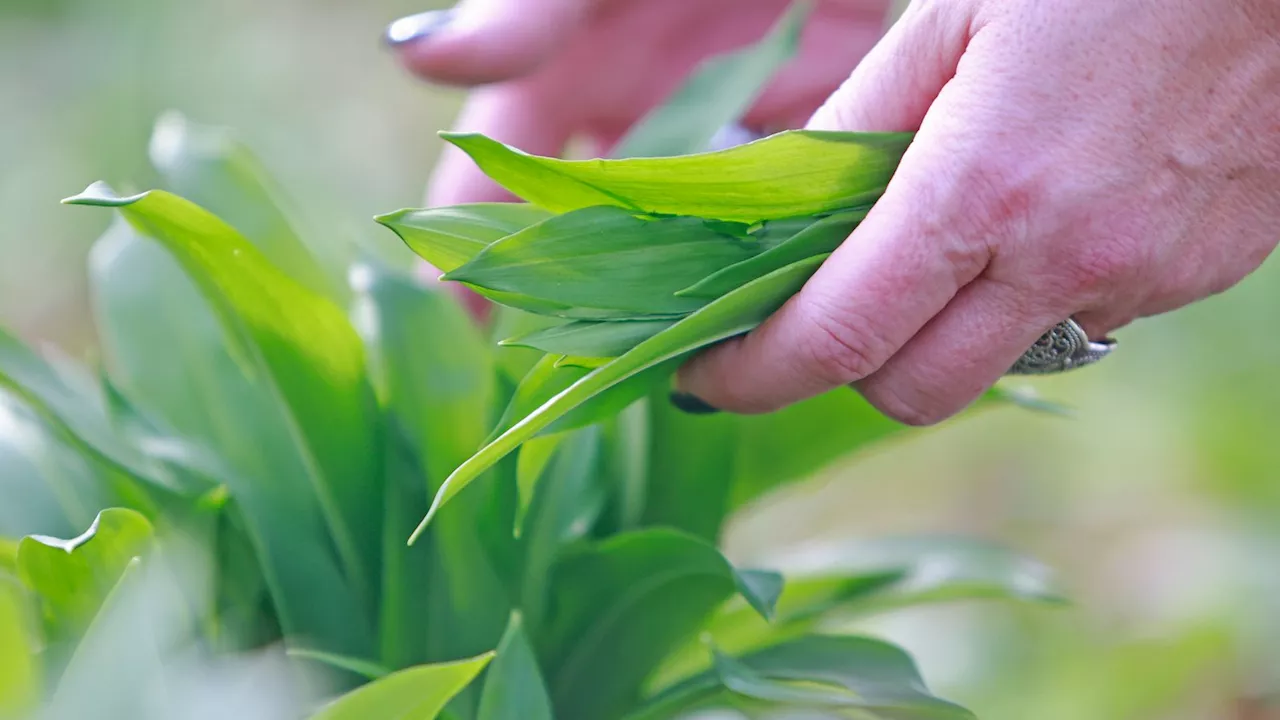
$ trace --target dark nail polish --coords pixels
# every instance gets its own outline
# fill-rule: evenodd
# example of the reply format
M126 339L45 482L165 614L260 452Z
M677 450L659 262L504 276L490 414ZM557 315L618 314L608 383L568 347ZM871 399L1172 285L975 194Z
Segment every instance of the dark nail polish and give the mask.
M721 411L692 394L681 392L672 392L670 395L670 401L674 407L686 413L698 415L713 414Z
M404 17L394 21L387 27L384 33L384 41L387 45L395 47L430 36L443 28L451 22L457 12L453 9L429 11Z

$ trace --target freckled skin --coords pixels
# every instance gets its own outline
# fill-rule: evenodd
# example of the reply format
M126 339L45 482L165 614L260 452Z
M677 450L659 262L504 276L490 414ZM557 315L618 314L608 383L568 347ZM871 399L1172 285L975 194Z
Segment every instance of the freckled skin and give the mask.
M919 130L888 190L863 223L798 295L758 330L696 357L680 374L681 389L720 409L743 412L769 411L848 382L888 415L911 424L933 424L961 410L998 379L1045 329L1072 315L1096 338L1141 317L1170 311L1233 286L1261 263L1275 247L1280 226L1280 4L1272 0L917 0L879 43L881 0L828 0L805 32L802 52L761 98L747 119L769 129L799 126L857 131ZM555 154L573 134L605 148L677 83L698 58L757 38L787 3L774 0L477 0L462 8L487 6L486 20L448 38L424 41L405 50L405 61L427 77L464 78L477 61L465 53L504 38L512 61L505 82L476 89L459 123L537 153ZM455 154L438 167L429 197L436 205L502 199L501 192ZM537 6L555 29L521 35L502 22Z

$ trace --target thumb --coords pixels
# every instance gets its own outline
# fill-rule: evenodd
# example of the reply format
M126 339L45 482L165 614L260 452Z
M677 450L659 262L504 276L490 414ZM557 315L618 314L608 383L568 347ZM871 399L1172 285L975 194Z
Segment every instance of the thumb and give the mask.
M472 86L510 80L529 74L553 54L582 24L596 0L465 0L455 8L421 13L396 20L387 27L385 41L396 49L407 68L430 81L445 84Z
M808 129L862 132L897 132L917 130L937 95L953 76L970 38L971 12L966 2L913 2L876 46L869 52L845 81L814 114L807 125Z

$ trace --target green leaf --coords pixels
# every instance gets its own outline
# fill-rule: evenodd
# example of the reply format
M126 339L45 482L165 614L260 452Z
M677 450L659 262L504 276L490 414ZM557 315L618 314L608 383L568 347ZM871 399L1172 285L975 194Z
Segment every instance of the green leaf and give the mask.
M160 190L120 198L101 182L63 202L116 208L135 229L164 245L205 295L227 333L228 348L248 373L266 375L269 387L289 406L292 428L315 461L316 492L349 579L358 588L367 588L377 558L378 492L371 492L370 479L379 476L378 424L365 374L363 348L340 308L284 275L234 229L197 205Z
M549 696L519 612L513 612L506 631L496 651L496 657L487 673L480 702L477 720L554 720Z
M577 321L536 331L531 333L502 341L503 346L518 346L534 348L550 354L602 358L622 355L636 345L673 325L676 320L657 320Z
M466 660L419 666L393 673L344 695L313 716L313 720L434 720L450 700L468 685L490 661L494 654L490 652Z
M620 534L592 547L569 554L555 569L551 585L554 595L546 631L540 635L547 639L543 656L555 706L559 717L607 718L617 716L638 698L641 685L656 663L696 630L721 602L738 592L762 615L771 615L782 580L772 573L739 573L710 543L664 528Z
M487 549L514 556L516 551L511 534L514 506L499 496L514 495L516 490L492 475L461 500L458 511L436 528L428 551L406 547L404 541L427 500L451 470L479 447L488 431L496 398L496 367L486 340L455 299L440 286L426 287L412 277L365 262L351 272L356 301L352 317L368 348L372 375L400 447L394 450L409 467L399 468L400 495L386 503L382 633L385 665L401 666L424 655L429 659L469 655L494 647L506 625L510 607L499 569Z
M90 527L80 536L66 540L39 535L26 536L19 544L18 566L21 579L40 596L47 622L55 637L62 639L74 638L84 631L98 612L105 597L116 585L125 569L132 560L147 553L153 541L153 530L146 518L133 510L113 508L101 511Z
M680 297L715 298L755 279L793 263L818 255L831 253L843 242L866 215L869 207L856 210L843 212L816 220L802 230L751 258L723 268L702 279L695 284L677 292Z
M551 217L551 213L532 205L517 203L477 203L440 208L418 209L406 209L378 216L375 220L395 232L411 250L442 272L449 272L466 263L491 243L541 222Z
M371 680L376 680L387 675L391 672L388 668L371 661L322 651L310 650L303 648L291 648L286 651L289 657L305 660L313 660L335 668L356 674Z
M795 55L799 45L800 35L812 3L801 2L793 5L778 21L765 38L750 47L717 56L703 62L675 93L645 117L624 136L614 154L618 157L646 157L686 155L705 149L719 129L741 117L749 108L781 66Z
M752 330L797 291L825 258L818 257L788 267L746 285L720 298L606 365L592 371L527 415L456 469L437 494L430 510L419 528L425 527L434 513L482 472L535 434L590 398L644 371L665 363L671 363L670 371L674 372L683 356L703 346Z
M214 306L165 247L142 236L123 220L117 220L95 245L90 256L90 285L96 321L112 382L144 410L169 422L177 432L215 450L231 471L218 477L234 498L284 631L327 651L368 656L375 652L365 596L371 586L355 584L333 544L343 537L331 531L323 500L329 479L356 480L327 474L296 420L296 410L277 389L265 362L253 362L250 374L232 352ZM375 449L360 447L362 427L349 439L333 440L351 453L372 453ZM360 479L360 491L376 499L366 477ZM334 418L336 431L347 422L335 410ZM259 568L251 567L241 574L252 576ZM325 353L324 347L310 347L309 352Z
M478 134L442 133L443 137L467 153L489 177L527 201L557 213L599 205L612 205L643 213L692 216L747 223L776 218L812 215L870 204L880 197L913 135L909 133L861 134L823 131L794 130L721 151L668 158L569 161L529 155Z
M492 243L464 265L446 274L444 279L567 306L574 315L589 316L601 310L650 315L670 315L690 312L703 304L699 299L675 298L675 293L725 266L747 259L760 250L757 243L719 233L695 217L642 218L618 207L596 206L565 213Z
M35 707L41 695L42 673L37 657L37 644L33 632L32 615L26 594L16 581L4 573L0 573L0 718L13 718L28 717L27 713Z
M714 670L684 682L657 696L644 708L628 716L628 720L657 720L678 717L688 708L726 705L739 698L792 709L824 710L842 714L855 710L863 717L893 720L973 720L972 712L930 695L910 657L898 647L864 637L811 635L781 643L736 659L719 656Z
M296 213L286 211L285 196L251 152L229 129L194 124L178 112L169 112L158 118L150 141L149 158L163 179L165 189L203 207L224 220L261 250L270 263L313 291L332 297L340 296L340 285L317 261L297 230Z
M17 559L18 541L0 537L0 573L7 573L11 575L16 575L17 571Z

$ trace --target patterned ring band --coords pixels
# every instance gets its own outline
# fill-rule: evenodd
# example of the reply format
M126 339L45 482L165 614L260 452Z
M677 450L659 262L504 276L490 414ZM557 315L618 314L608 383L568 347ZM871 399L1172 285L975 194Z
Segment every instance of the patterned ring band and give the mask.
M1068 319L1050 329L1029 349L1025 352L1006 374L1013 375L1043 375L1063 372L1095 363L1110 354L1115 347L1115 340L1091 341L1081 326L1072 319Z

